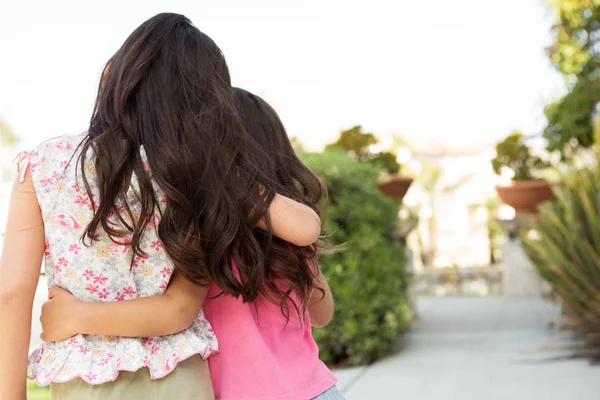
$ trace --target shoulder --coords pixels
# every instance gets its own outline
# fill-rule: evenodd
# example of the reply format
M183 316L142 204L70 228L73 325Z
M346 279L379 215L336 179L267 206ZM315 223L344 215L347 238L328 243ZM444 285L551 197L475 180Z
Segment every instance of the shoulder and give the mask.
M66 136L61 136L46 140L33 148L29 153L30 158L37 157L58 157L66 155L71 156L83 141L85 140L86 136L78 135L70 135Z
M76 154L82 143L85 139L85 136L79 135L75 136L74 135L56 137L45 141L39 144L29 151L21 154L21 158L25 157L27 160L31 176L33 183L38 189L47 188L52 185L72 161L76 158Z

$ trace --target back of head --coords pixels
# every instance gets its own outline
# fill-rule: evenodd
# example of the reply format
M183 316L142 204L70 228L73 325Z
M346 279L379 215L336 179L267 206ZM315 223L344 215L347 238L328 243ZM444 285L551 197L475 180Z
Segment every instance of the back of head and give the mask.
M277 192L309 206L318 212L321 201L326 194L323 185L317 176L301 162L294 150L284 126L275 110L264 100L256 95L239 88L233 88L234 92L244 126L251 140L256 146L259 152L254 161L258 167L274 185Z
M255 163L265 174L275 188L277 192L311 207L319 214L321 202L326 195L326 190L317 176L301 162L294 150L284 127L276 112L268 103L258 96L239 88L234 88L234 92L245 128L252 142L250 147ZM281 305L285 312L288 308L288 297L279 283L283 282L286 289L290 289L300 296L300 304L292 302L295 307L305 308L314 287L313 279L318 270L316 258L317 245L300 248L274 238L267 257L269 261L265 268L266 277L265 282L267 297L272 301ZM257 235L262 236L258 230Z
M266 185L262 174L243 152L247 136L238 114L226 62L218 46L182 15L164 13L147 20L134 31L110 60L104 72L81 161L81 166L86 186L90 194L83 161L90 151L96 156L96 177L100 192L94 216L83 238L95 239L97 230L102 227L113 239L127 236L137 254L144 255L138 244L156 209L163 212L158 232L164 247L177 269L193 282L202 283L209 277L225 291L248 300L255 297L262 282L263 247L252 234L254 224L265 212L274 194L259 195L259 184ZM118 205L124 201L124 191L129 185L133 173L139 182L138 200L142 208L141 216L134 218L128 203L124 209L134 223L115 226L108 219L111 214L120 215ZM162 209L156 198L153 183L157 184L167 196L166 208ZM232 258L241 266L239 280L231 271L231 262L221 263ZM145 168L140 150L143 146L150 168ZM254 221L247 220L253 208Z

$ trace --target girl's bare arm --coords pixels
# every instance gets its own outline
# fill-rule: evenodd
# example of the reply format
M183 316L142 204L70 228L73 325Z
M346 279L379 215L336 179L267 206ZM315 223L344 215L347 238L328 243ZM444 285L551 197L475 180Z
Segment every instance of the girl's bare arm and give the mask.
M278 237L297 246L307 246L313 244L318 238L321 232L321 220L315 211L307 206L282 195L276 194L268 210L273 235ZM258 228L265 229L266 224L263 218L258 223Z
M0 353L0 400L24 400L26 395L26 373L31 331L32 308L44 252L44 229L43 220L29 172L24 170L24 182L17 180L12 191L0 265Z
M177 333L188 327L198 315L208 291L208 287L203 287L193 284L179 274L175 272L164 295L144 297L116 302L82 302L65 290L57 287L52 288L49 294L50 300L43 305L41 319L43 332L42 339L46 341L54 341L63 340L80 333L115 336L136 337L159 336Z
M308 309L311 322L311 325L315 327L323 327L329 324L333 318L334 310L334 301L332 292L326 279L320 272L316 279L315 285L324 291L324 295L320 290L315 289L309 303Z

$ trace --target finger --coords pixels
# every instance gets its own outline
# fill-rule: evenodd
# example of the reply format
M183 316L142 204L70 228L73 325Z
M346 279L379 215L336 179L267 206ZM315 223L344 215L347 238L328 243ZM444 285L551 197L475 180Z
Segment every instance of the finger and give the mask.
M58 287L54 286L50 288L48 292L48 299L52 299L56 296L57 292L57 288Z

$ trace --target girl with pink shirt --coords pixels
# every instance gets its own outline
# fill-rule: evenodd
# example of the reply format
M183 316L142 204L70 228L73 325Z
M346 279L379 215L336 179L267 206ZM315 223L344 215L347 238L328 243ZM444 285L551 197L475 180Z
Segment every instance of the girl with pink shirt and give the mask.
M0 400L22 400L26 398L26 375L43 386L50 385L52 400L214 400L207 359L220 351L216 335L200 306L211 282L229 296L250 302L262 296L280 303L289 293L271 285L269 274L288 277L285 283L302 299L309 298L314 286L312 271L299 269L287 276L285 266L265 269L265 260L275 254L273 243L284 241L306 247L319 238L320 217L311 207L275 191L272 177L262 171L257 160L260 149L250 140L239 114L225 59L217 45L182 15L163 13L144 22L128 38L111 59L103 77L88 132L78 136L62 136L48 141L17 158L19 176L12 191L0 265ZM32 307L43 259L49 286L61 287L73 294L77 304L90 304L90 315L103 310L114 310L114 325L124 327L127 313L130 330L141 330L148 338L125 331L78 334L60 342L50 336L28 357ZM169 284L178 289L175 296L165 293ZM126 313L131 304L135 312Z
M335 386L336 378L318 358L318 348L311 334L311 325L319 327L328 324L333 315L333 298L326 280L319 272L315 256L318 245L294 246L282 239L273 239L273 244L265 265L265 284L277 288L288 295L279 302L262 295L249 302L224 293L217 285L211 284L207 290L175 276L164 295L157 297L153 304L139 300L128 300L113 304L93 304L79 302L65 290L56 287L51 290L52 299L44 305L42 315L43 335L50 340L65 339L79 332L143 337L176 333L190 324L202 305L206 317L210 322L219 341L219 353L209 358L210 373L216 398L224 400L306 400L310 399L329 400L344 399ZM240 89L234 89L240 112L247 131L261 150L264 157L257 159L260 169L272 177L276 191L318 210L318 206L325 193L318 179L296 156L283 126L274 110L259 97ZM306 300L300 292L287 290L294 274L312 279L315 288ZM255 233L262 242L265 233L256 229Z

